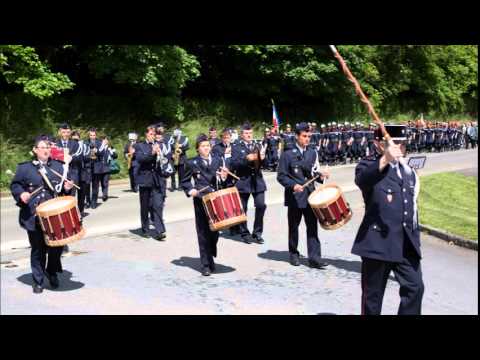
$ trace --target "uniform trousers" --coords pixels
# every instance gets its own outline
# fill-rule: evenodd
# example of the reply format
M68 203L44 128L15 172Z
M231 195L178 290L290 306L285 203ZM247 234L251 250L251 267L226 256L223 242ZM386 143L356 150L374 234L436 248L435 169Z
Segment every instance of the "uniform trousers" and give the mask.
M47 275L54 275L58 272L62 272L63 271L61 263L61 256L64 246L54 247L47 246L45 242L43 233L39 224L37 222L35 231L27 231L29 240L31 247L31 262L32 276L35 283L42 286L46 270ZM48 265L47 262L47 254L48 256Z

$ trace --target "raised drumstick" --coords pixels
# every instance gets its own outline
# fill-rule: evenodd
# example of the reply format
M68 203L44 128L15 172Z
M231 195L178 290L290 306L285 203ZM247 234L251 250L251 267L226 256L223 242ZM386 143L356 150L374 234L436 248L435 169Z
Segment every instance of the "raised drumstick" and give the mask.
M51 170L53 174L57 175L58 177L63 178L63 176L61 174L50 168L48 169ZM80 187L74 183L73 182L73 186L79 190L80 190ZM70 179L69 181L71 181Z

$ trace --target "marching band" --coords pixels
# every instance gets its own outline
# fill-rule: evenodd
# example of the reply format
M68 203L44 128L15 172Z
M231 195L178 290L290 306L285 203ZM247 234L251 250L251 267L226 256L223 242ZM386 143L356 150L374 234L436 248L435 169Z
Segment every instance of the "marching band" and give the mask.
M291 265L300 266L298 229L303 216L305 220L309 267L325 270L329 263L322 260L321 245L318 236L318 224L329 230L339 228L351 219L352 212L337 185L324 185L330 177L329 165L357 162L354 181L362 192L366 210L351 252L362 258L361 285L362 289L361 314L380 314L388 272L393 271L400 284L400 314L420 314L423 288L417 206L419 181L416 173L401 161L408 152L457 150L462 146L476 146L476 122L462 127L456 123L434 125L430 122L418 121L414 124L378 126L371 123L368 130L355 123L321 125L319 132L315 123L297 123L293 133L289 124L280 135L275 129L266 129L264 139L255 142L252 127L248 122L240 128L240 138L234 141L234 129L224 128L218 140L215 128L210 128L209 136L201 134L196 140L197 156L187 160L188 140L177 127L170 137L161 123L147 126L144 142L140 142L136 133L130 133L123 152L128 164L131 191L139 193L142 236L164 241L167 235L163 217L168 177L176 189L174 173L178 173L178 185L193 201L202 275L207 276L214 272L219 232L229 229L246 243L264 243L262 236L266 209L265 196L267 188L261 169L277 171L277 181L285 188L284 197L288 220L288 247ZM59 287L57 273L62 271L60 256L65 244L83 237L82 221L85 208L96 209L100 183L104 202L108 199L109 163L117 156L106 137L99 141L95 128L90 128L87 141L81 141L78 132L72 132L67 123L59 126L59 140L43 135L35 140L33 151L36 159L18 165L11 187L11 193L20 208L20 224L27 232L31 247L31 261L34 293L42 293L46 276L53 288ZM251 232L247 226L248 201L251 195L255 208L255 219ZM78 194L78 209L59 200L72 198ZM395 142L386 144L387 136L382 134L382 126ZM155 231L150 233L151 222Z

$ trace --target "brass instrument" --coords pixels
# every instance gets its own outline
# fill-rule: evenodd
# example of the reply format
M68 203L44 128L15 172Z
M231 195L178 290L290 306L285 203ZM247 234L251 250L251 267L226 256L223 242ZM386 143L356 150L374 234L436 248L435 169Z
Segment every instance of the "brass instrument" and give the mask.
M132 152L133 148L133 147L130 143L129 148L129 150L127 154L127 166L129 170L130 170L130 169L132 165L133 151Z
M95 160L97 159L97 155L96 154L98 150L97 149L95 145L94 144L90 144L90 154L89 156L91 160Z
M265 152L266 148L267 147L259 144L256 144L255 143L253 152L251 154L255 155L254 156L254 159L252 160L253 164L253 166L257 172L260 170L261 166L262 159L261 158L261 154Z
M173 153L172 157L174 161L174 165L177 166L179 165L180 156L182 153L181 145L179 141L181 137L177 137L175 144L174 155Z

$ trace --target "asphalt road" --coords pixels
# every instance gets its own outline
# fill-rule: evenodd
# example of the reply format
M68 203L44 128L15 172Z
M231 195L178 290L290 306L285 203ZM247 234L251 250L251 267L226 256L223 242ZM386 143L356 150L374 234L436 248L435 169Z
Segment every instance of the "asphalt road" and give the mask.
M273 173L267 173L269 188L267 198L268 206L265 219L265 245L245 244L237 239L226 236L219 240L218 272L207 278L200 275L198 253L191 200L179 192L168 195L166 211L168 241L162 242L139 237L136 231L139 226L138 195L124 191L127 185L112 188L111 199L86 218L85 225L90 235L70 246L70 252L63 257L64 272L60 275L61 287L55 291L47 287L42 295L32 294L28 244L25 240L25 232L16 230L18 212L10 200L2 200L2 216L1 314L360 314L360 259L349 252L363 214L363 205L360 193L353 184L354 166L332 168L333 181L341 186L355 214L349 223L335 231L319 230L323 258L331 265L325 270L310 269L302 258L303 267L292 267L288 262L287 225L287 210L283 205L283 190L276 182ZM423 314L478 314L478 252L450 245L433 237L422 234L423 268L425 291L423 306ZM477 169L477 151L470 151L429 155L423 174L445 171ZM392 276L388 284L382 314L395 314L399 305L398 285ZM305 232L303 222L300 231L299 251L306 256ZM249 211L249 227L253 226L253 211ZM13 238L4 243L4 232ZM10 249L15 244L22 244L24 248Z

